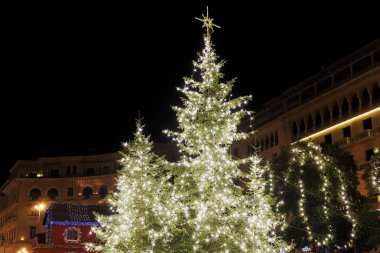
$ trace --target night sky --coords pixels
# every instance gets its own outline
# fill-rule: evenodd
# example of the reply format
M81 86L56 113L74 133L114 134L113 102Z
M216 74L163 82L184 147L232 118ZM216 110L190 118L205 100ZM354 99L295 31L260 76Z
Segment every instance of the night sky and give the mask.
M143 2L131 5L120 5L103 3L38 5L18 5L3 9L6 14L2 32L2 87L0 103L1 135L0 183L8 177L7 172L16 160L33 159L39 156L74 155L93 153L112 152L118 150L123 142L131 139L137 112L140 111L146 125L146 133L151 134L154 141L163 142L168 140L160 131L164 129L176 129L176 117L169 106L179 104L179 94L174 87L183 85L183 77L192 74L192 60L196 60L196 53L202 49L202 24L194 19L204 13L207 5L215 23L221 26L213 35L213 40L219 55L228 61L223 71L228 79L238 76L233 96L253 94L253 102L249 105L251 109L258 111L262 103L333 63L337 60L364 46L380 36L378 8L370 5L362 6L351 5L345 2L336 7L318 2L299 5L270 3L266 4L247 1L211 1L187 0L172 4L161 1Z

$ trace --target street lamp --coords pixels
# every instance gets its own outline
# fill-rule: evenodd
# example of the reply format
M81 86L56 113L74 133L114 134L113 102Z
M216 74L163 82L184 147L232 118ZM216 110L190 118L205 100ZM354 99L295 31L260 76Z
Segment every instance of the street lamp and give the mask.
M34 209L38 210L38 216L37 231L37 236L39 233L39 225L40 221L41 211L45 209L46 205L44 203L40 203L40 204L34 206Z

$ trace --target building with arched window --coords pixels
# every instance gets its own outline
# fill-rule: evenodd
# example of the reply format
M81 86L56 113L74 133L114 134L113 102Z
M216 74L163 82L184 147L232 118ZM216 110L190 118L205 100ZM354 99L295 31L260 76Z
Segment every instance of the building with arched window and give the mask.
M256 134L243 142L235 143L233 147L233 153L241 158L251 153L253 149L260 150L259 155L266 159L270 159L280 153L281 147L289 145L295 141L310 139L320 143L335 144L344 151L351 154L359 168L369 167L369 161L375 147L380 147L380 38L368 45L326 68L319 73L305 80L264 104L264 109L255 115L253 126ZM358 190L366 196L365 182L361 180L359 171L359 179L360 183ZM243 128L248 129L248 122L244 122Z
M1 253L13 253L18 251L24 247L30 251L32 247L32 239L38 233L45 233L46 230L42 223L46 208L55 203L94 205L103 204L106 195L112 193L115 189L116 177L116 172L120 167L118 160L122 157L119 152L105 154L78 156L42 157L32 161L18 160L10 170L10 176L6 182L0 187L0 245L3 245ZM170 161L178 160L178 154L174 145L170 143L158 143L154 145L154 152L159 155L164 155Z
M23 247L31 249L32 238L38 233L45 233L45 228L42 224L42 220L46 208L53 203L61 203L100 204L104 203L104 197L114 188L115 182L115 173L119 166L117 161L120 157L120 153L112 153L108 154L82 156L60 157L46 157L40 158L34 161L17 161L10 171L10 177L0 189L2 193L0 200L0 235L4 236L4 246L5 252L16 252ZM43 202L44 209L35 208Z

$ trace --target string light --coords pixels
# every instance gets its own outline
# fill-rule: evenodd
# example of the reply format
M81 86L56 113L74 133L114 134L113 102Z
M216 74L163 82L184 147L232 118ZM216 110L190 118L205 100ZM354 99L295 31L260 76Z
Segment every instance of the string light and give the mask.
M174 106L179 125L177 131L165 131L178 145L181 156L179 162L169 163L151 153L151 144L148 138L143 135L141 126L137 123L137 130L133 141L129 143L121 161L122 168L118 176L117 187L119 191L106 201L113 207L115 214L108 217L98 215L97 220L101 223L101 227L94 227L92 231L102 243L86 245L89 250L117 253L124 252L245 252L277 253L290 247L276 235L276 231L283 223L282 217L275 214L272 209L272 199L265 192L264 170L260 165L260 159L256 156L238 160L233 158L229 151L233 142L247 138L252 133L239 133L236 128L243 118L252 113L243 109L252 96L232 97L231 91L234 85L235 79L227 82L222 82L223 75L220 71L225 61L219 61L211 41L211 34L215 26L207 14L203 20L206 31L204 38L204 48L194 64L194 68L201 79L185 78L185 87L176 89L183 94L183 107ZM239 169L241 164L251 163L249 173L244 173ZM168 176L174 178L173 183L169 183ZM245 185L241 186L235 182L240 182Z
M346 244L339 245L342 247L351 247L356 236L357 225L358 225L356 216L351 207L353 205L347 195L347 179L344 174L340 171L338 167L334 166L334 160L322 153L321 148L318 144L311 142L293 144L290 150L289 165L284 172L285 178L283 179L280 177L276 179L284 180L288 184L290 184L297 188L299 197L298 202L298 213L304 225L304 228L310 242L314 242L317 245L322 245L326 246L335 241L334 234L334 229L332 219L332 214L336 212L332 203L339 202L344 212L342 215L351 223L351 228L350 237ZM323 217L320 222L319 226L325 224L326 232L317 234L312 231L312 226L308 212L310 205L306 196L308 193L323 200L321 204ZM303 178L305 171L303 167L306 163L310 163L314 165L319 172L321 180L319 187L322 196L320 196L305 189L305 182ZM331 193L333 188L339 189L336 199ZM273 194L275 186L272 179L270 179L269 184ZM285 194L285 191L280 191L281 196ZM270 168L270 164L268 164L268 170L275 170ZM331 181L335 178L335 182L334 186ZM275 177L271 173L270 178ZM294 184L290 182L296 180Z
M243 109L252 96L233 98L231 92L236 79L226 82L222 82L223 75L220 71L225 61L217 61L217 56L213 48L209 32L204 37L205 47L194 65L201 79L185 78L186 88L177 88L184 96L183 100L184 107L173 107L179 123L178 132L168 130L164 132L175 141L180 149L182 156L173 173L177 175L171 196L175 204L175 212L177 217L187 217L176 226L184 228L183 233L192 232L191 238L185 238L185 242L191 239L189 248L181 248L182 251L229 252L278 252L282 249L288 248L287 244L278 237L275 232L277 228L284 224L282 217L274 213L271 208L272 200L265 192L264 169L259 164L260 159L256 156L238 160L233 158L230 153L230 147L233 142L246 139L251 133L238 133L237 126L243 117L249 116L253 113ZM239 169L240 165L250 162L249 173L244 173ZM243 188L234 182L238 180L244 184Z
M159 252L161 247L163 247L170 238L169 228L174 222L170 199L165 200L165 190L170 187L169 178L165 173L164 167L168 163L160 157L152 153L152 142L143 133L143 125L137 120L134 140L125 145L126 151L122 153L123 157L120 161L122 168L119 172L117 183L117 191L105 201L111 206L113 213L111 216L96 215L96 219L101 225L100 227L92 226L92 231L101 242L98 244L90 243L85 246L87 250L107 252L153 252L157 249Z
M366 168L364 176L366 180L368 183L367 187L370 196L375 196L380 194L380 147L376 147L375 149L374 147L374 155L372 156L370 166Z

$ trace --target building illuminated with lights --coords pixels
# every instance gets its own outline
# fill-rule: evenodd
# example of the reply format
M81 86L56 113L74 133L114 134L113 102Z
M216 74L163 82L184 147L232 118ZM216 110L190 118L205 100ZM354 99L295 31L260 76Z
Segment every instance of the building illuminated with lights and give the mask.
M367 167L375 147L380 147L380 38L368 45L326 68L319 73L307 79L264 104L264 109L255 115L253 128L257 131L255 135L244 142L236 143L232 149L233 155L240 157L244 157L251 153L255 147L263 158L270 159L278 155L282 147L289 145L293 142L301 140L311 139L321 143L336 144L344 151L351 154L359 168ZM363 180L359 178L360 183L358 190L364 195L368 194Z
M110 154L64 157L40 158L35 161L17 161L10 171L10 177L1 188L0 207L0 235L4 238L0 252L13 253L24 247L31 252L31 246L32 238L38 233L44 233L46 228L42 225L45 209L40 210L36 207L43 202L46 208L52 203L71 203L94 204L102 203L106 194L114 190L115 180L115 173L119 166L117 162L121 154L116 153L110 153Z
M17 161L10 170L10 177L0 188L0 253L16 253L24 248L31 253L32 245L32 238L38 233L45 233L46 229L42 224L42 220L44 216L46 208L53 203L83 204L88 205L104 203L104 197L109 193L114 192L116 173L120 166L118 160L122 157L119 152L105 154L80 156L43 157L33 161ZM178 158L173 145L164 143L160 143L155 145L154 151L160 155L165 155L170 162Z

